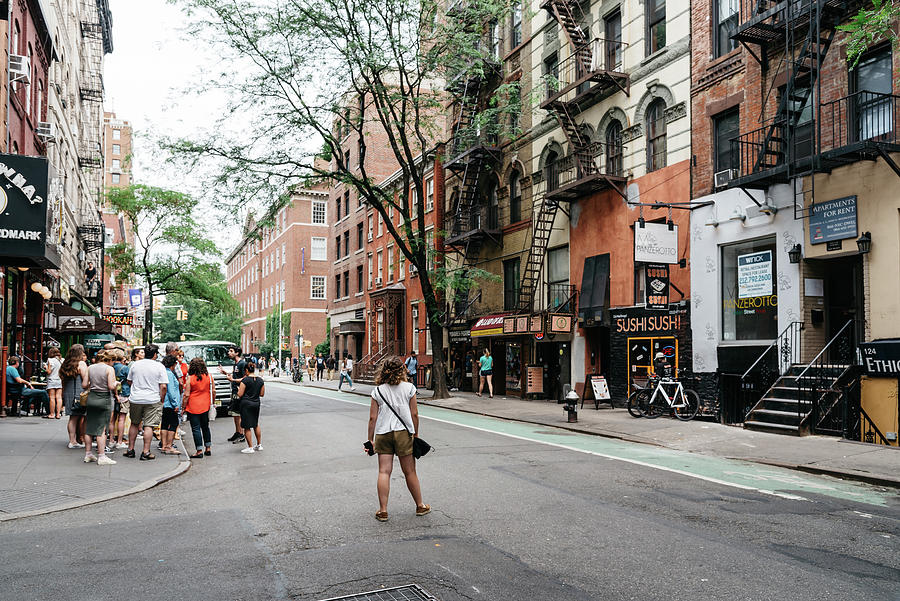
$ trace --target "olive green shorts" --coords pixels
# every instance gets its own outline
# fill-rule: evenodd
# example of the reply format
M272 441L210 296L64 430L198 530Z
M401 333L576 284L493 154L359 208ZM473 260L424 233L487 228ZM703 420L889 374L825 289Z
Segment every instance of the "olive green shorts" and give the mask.
M413 451L413 437L406 429L385 434L376 434L373 444L375 452L379 454L391 454L400 457L412 455Z
M133 425L137 426L143 422L143 427L157 428L161 422L163 402L158 402L151 404L141 404L131 403L129 410L130 421Z

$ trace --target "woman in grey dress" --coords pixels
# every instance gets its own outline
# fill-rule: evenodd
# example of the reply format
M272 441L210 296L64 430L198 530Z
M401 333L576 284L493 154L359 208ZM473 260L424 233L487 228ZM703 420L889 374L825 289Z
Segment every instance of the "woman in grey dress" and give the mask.
M100 351L97 356L97 362L89 367L82 381L83 388L89 391L87 396L85 434L84 438L85 450L84 463L96 462L100 465L115 465L115 461L106 456L107 429L113 408L113 398L118 384L112 364L114 354L108 351ZM92 455L92 443L95 438L99 457Z
M62 386L62 396L66 413L69 417L67 428L69 437L68 449L84 448L82 441L84 430L84 417L87 410L78 402L82 389L82 382L87 373L86 354L81 344L74 344L68 351L60 371Z

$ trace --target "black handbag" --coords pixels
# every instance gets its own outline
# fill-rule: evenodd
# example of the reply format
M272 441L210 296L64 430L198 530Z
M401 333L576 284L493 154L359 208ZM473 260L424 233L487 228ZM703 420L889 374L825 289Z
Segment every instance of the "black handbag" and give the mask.
M432 446L421 438L417 436L413 435L413 455L416 460L428 454L432 450ZM412 434L411 429L399 415L397 411L393 408L391 404L387 402L385 398L377 387L374 389L382 401L395 415L401 422L407 430Z

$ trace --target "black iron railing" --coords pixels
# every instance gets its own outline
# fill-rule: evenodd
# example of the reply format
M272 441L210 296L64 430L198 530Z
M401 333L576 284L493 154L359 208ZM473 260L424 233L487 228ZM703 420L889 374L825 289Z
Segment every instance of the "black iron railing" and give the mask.
M847 438L869 443L887 445L891 444L885 436L877 427L875 423L861 407L858 407L858 421L856 422L857 430L849 434Z
M567 283L552 283L548 284L547 305L547 310L551 312L577 314L577 288Z
M546 192L549 192L590 176L606 176L623 177L622 160L624 149L621 142L610 144L599 142L595 142L577 155L571 154L544 167L543 178Z
M575 50L558 64L557 73L545 78L545 89L544 102L555 100L570 102L586 91L591 84L589 76L604 71L618 73L625 77L622 72L622 59L623 53L628 44L617 40L608 40L600 38L595 38L583 46Z
M495 231L499 230L499 206L485 206L473 208L467 211L463 210L459 213L450 217L451 221L450 234L451 238L472 232Z
M854 94L823 104L821 108L821 151L835 150L863 142L899 143L900 139L898 123L900 112L900 95L861 91Z
M745 177L762 173L784 164L787 153L786 136L787 132L786 123L770 123L757 129L742 134L735 138L731 139L731 146L732 164L737 171L737 178Z
M499 139L498 133L478 133L468 130L459 130L448 143L449 149L447 154L450 162L466 152L478 148L492 148L497 146Z
M843 427L837 428L832 425L837 416L843 415L845 409L843 405L849 398L842 394L840 387L845 385L852 379L856 357L857 336L861 333L862 322L851 319L835 334L816 356L796 377L796 385L798 404L798 420L802 422L805 418L811 433L819 431L823 433L842 434ZM805 409L809 409L809 415L804 415Z

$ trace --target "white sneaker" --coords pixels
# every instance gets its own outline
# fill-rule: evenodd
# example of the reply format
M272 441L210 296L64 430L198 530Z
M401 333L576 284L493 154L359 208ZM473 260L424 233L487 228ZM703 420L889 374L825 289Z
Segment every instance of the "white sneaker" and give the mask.
M264 449L262 445L260 443L253 448L257 451L263 451Z
M98 465L103 466L112 465L116 465L114 464L118 463L105 455L100 457L97 461Z
M254 448L250 447L243 449L242 448L241 453L247 454L251 454L256 452L255 451Z
M115 447L117 449L127 449L127 444L125 443L119 442L121 443L116 444Z
M68 445L67 445L69 449L83 448L86 446L82 443L68 443Z
M97 461L97 457L93 455L86 455L83 460L84 463L88 463L95 462Z

